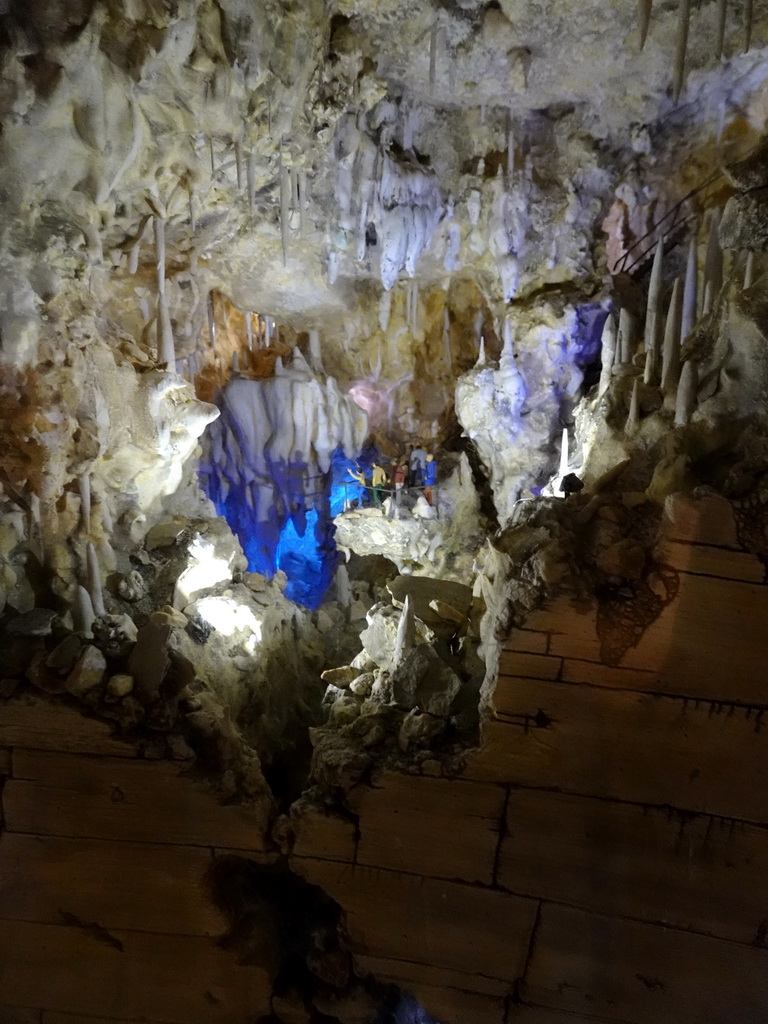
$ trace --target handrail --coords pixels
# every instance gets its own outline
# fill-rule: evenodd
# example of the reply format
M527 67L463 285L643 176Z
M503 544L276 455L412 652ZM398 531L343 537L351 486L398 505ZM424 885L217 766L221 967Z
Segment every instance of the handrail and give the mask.
M670 232L682 224L688 224L693 218L692 214L679 221L677 219L677 214L685 203L723 177L722 171L717 170L704 182L692 189L626 251L615 266L614 273L629 273L654 250L659 241L658 237L632 261L628 268L626 262L629 256L648 238L653 235L657 235L659 229L671 216L675 218L669 228Z

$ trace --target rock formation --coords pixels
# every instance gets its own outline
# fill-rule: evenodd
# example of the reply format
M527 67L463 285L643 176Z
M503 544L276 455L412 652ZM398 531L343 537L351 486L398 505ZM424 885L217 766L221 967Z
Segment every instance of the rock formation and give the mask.
M530 704L496 686L510 655L550 658L555 629L526 626L566 601L595 613L594 633L574 659L605 670L666 673L665 665L626 664L679 595L678 546L696 538L669 539L671 511L694 499L726 502L739 536L707 554L734 581L731 557L751 571L766 560L768 149L768 4L610 5L559 0L545 12L521 1L233 0L10 2L0 6L0 771L12 795L57 773L35 745L76 773L68 756L152 759L175 801L182 788L175 761L210 789L199 835L172 816L162 841L215 848L207 884L229 932L209 969L240 995L163 1008L132 996L125 1014L111 999L119 969L101 993L71 999L65 982L39 1005L26 973L0 1000L0 1021L68 1024L69 1016L178 1024L214 1019L294 1024L475 1019L550 1024L549 1010L648 1024L674 1017L641 1001L580 1006L534 982L540 963L530 959L540 914L506 868L496 868L444 874L406 856L404 871L458 885L506 886L520 913L520 965L491 964L486 990L445 982L457 959L437 951L426 972L391 966L416 954L368 953L358 905L327 863L383 866L356 832L381 778L408 807L408 779L469 782L502 833L518 765L494 761L499 714L519 719L527 739L573 708L536 682ZM61 906L61 920L32 921L116 947L124 941ZM590 777L587 797L635 801L630 785L605 792ZM7 831L46 835L46 821L18 816ZM20 746L28 778L3 753ZM601 681L543 676L547 682L602 686ZM475 948L466 977L485 976ZM283 921L298 920L295 949Z

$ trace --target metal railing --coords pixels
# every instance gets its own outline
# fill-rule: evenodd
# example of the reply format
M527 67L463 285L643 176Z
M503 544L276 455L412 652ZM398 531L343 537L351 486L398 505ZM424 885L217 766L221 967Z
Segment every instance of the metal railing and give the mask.
M682 212L684 205L723 178L722 172L718 170L704 182L691 190L680 200L641 237L628 249L614 267L614 273L629 273L654 252L662 234L668 237L688 226L698 218L694 212L686 214ZM627 260L648 238L653 238L648 246L639 253L627 267ZM671 219L670 223L661 231L662 227Z
M433 500L430 506L435 509L435 518L440 518L439 503L438 497L439 491L437 484L405 486L399 489L382 485L377 488L367 484L363 485L353 481L342 481L345 491L344 505L343 512L352 511L354 507L351 502L355 499L348 499L348 488L353 487L358 490L368 493L373 497L373 504L369 498L368 507L380 507L375 504L375 491L380 495L395 496L391 504L388 518L392 519L396 510L400 509L399 497L404 493L420 492L424 493L430 485Z

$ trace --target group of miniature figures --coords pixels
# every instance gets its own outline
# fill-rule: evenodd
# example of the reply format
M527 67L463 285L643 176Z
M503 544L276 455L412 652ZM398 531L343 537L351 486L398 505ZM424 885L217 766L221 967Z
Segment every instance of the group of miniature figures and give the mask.
M371 476L369 485L365 472L358 463L347 471L351 478L363 488L363 499L370 489L372 506L381 507L381 492L389 484L394 497L395 504L399 505L401 492L405 489L420 489L429 505L433 506L437 472L437 464L433 455L417 444L411 448L407 456L392 460L389 475L378 460L371 463Z

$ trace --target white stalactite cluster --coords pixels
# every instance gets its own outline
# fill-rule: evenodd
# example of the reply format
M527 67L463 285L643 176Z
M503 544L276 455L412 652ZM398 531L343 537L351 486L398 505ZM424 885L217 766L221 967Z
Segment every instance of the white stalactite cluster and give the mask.
M415 159L398 159L381 149L357 128L351 117L340 124L335 143L337 164L335 194L339 209L339 229L353 241L358 261L366 258L368 225L375 228L380 278L385 289L390 291L402 271L413 278L420 255L429 245L435 230L446 211L436 176L422 168Z

